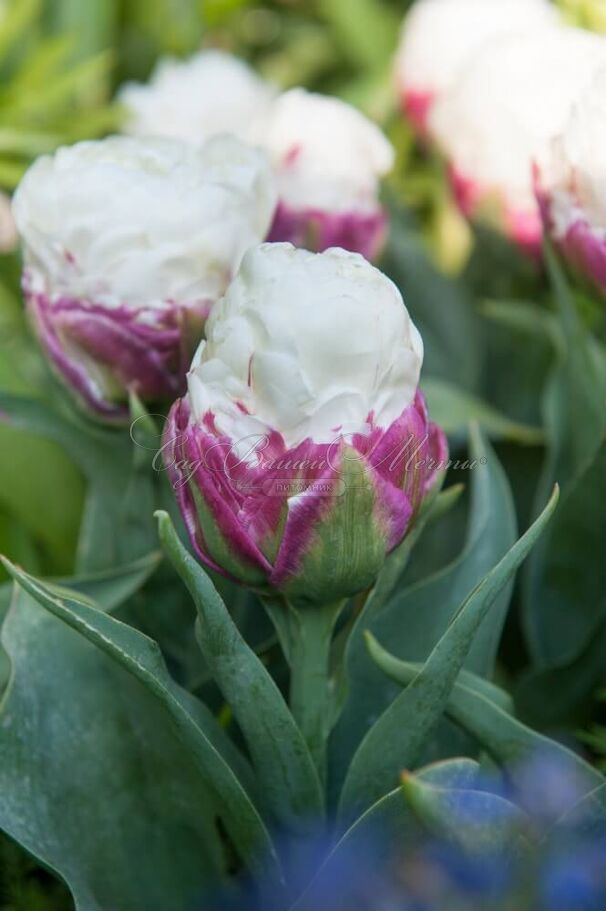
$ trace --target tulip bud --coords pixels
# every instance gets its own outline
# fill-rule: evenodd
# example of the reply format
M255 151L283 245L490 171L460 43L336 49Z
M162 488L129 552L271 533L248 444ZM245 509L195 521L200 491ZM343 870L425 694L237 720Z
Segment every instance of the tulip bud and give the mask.
M395 162L393 149L379 128L351 106L337 99L310 93L302 89L293 89L279 97L272 107L260 140L269 153L277 183L279 204L269 239L275 241L287 241L319 252L335 245L362 254L369 259L375 258L382 248L387 220L378 199L380 177L388 173Z
M470 218L483 217L529 252L538 254L542 241L542 226L533 186L533 161L544 154L553 136L561 130L575 98L585 90L600 67L606 63L606 43L597 36L574 29L548 28L496 42L479 54L450 91L436 105L431 116L432 129L448 161L455 195L463 212Z
M454 83L467 63L490 41L503 36L557 22L555 8L546 0L417 0L404 22L400 44L396 58L396 79L405 112L417 130L424 136L429 130L429 112L433 105Z
M441 430L429 422L423 398L417 389L423 354L422 341L394 284L360 256L337 248L316 255L287 244L266 244L248 252L227 294L215 307L188 377L188 395L173 406L165 432L164 456L193 547L204 564L265 594L280 594L297 603L327 604L371 587L387 554L401 541L446 457L447 447Z
M247 140L256 119L264 117L275 94L273 87L259 78L245 62L227 53L216 50L205 50L184 61L165 59L159 61L148 84L127 83L120 91L118 99L126 110L125 132L138 136L163 136L183 140L199 146L215 135L228 133Z
M24 289L28 311L52 365L85 406L106 420L126 417L129 389L145 401L173 399L183 391L186 372L212 304L222 295L247 248L264 239L274 211L275 197L268 164L263 154L229 137L213 139L201 151L170 140L145 141L124 137L81 143L37 160L24 177L14 198L13 212L24 246Z
M561 134L555 138L544 162L539 162L537 168L538 196L547 230L571 265L606 295L606 164L603 153L606 143L606 68L597 77L590 91L578 99Z

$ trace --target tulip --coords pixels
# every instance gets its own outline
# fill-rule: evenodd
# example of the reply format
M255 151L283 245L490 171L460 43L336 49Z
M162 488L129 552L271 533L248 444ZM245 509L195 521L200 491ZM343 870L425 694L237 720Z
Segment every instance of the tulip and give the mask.
M467 63L489 42L509 34L556 22L556 12L548 0L417 0L404 22L400 43L396 58L396 79L404 110L419 134L426 135L430 129L429 116L434 103L451 88Z
M455 195L464 214L470 218L483 217L530 253L539 254L542 241L542 225L533 185L533 161L543 156L554 135L561 131L574 100L585 91L600 67L606 65L606 43L603 38L575 29L548 28L498 41L478 55L452 89L436 105L431 116L431 128L448 162Z
M186 372L213 303L223 294L246 249L265 238L275 207L275 195L267 161L262 153L228 137L211 140L201 151L173 141L116 137L60 149L55 155L38 159L25 175L14 197L13 211L24 248L23 287L30 318L54 369L91 413L105 419L120 420L128 416L127 399L131 390L144 401L172 400L184 390Z
M573 267L606 295L606 166L602 151L606 143L606 68L597 77L590 91L578 99L561 134L555 137L545 161L537 163L537 180L538 196L547 231Z
M315 606L336 602L372 586L387 554L401 542L448 455L444 435L429 419L418 384L423 355L422 341L394 284L360 256L336 248L317 255L285 244L265 244L247 252L235 281L214 309L188 377L188 394L173 406L165 430L163 454L193 548L205 565L264 594L284 597L296 605Z
M119 91L118 98L126 113L124 128L127 133L138 136L162 136L183 140L199 146L214 136L225 133L247 140L257 118L263 118L275 94L275 89L263 80L243 61L227 53L216 50L205 50L184 61L167 58L160 60L147 84L128 83Z
M394 160L393 149L379 128L351 106L339 100L293 88L279 97L273 104L259 140L270 155L278 189L279 203L269 240L287 241L318 252L337 245L373 260L382 249L386 230L386 217L378 198L380 177L391 171Z

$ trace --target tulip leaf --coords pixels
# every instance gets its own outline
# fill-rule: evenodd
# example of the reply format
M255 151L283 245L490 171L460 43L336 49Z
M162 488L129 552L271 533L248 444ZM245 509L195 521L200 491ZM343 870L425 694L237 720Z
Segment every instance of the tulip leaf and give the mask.
M368 656L363 634L369 628L379 640L386 642L399 657L423 662L447 627L462 602L516 541L516 521L508 483L496 455L477 430L471 433L470 459L476 463L472 471L455 473L471 484L471 504L465 546L455 560L438 572L409 587L399 586L390 599L376 611L361 618L347 644L345 663L348 693L342 714L333 736L331 747L332 793L338 790L353 753L370 726L398 694L398 688L380 673ZM465 666L484 675L491 672L511 594L511 586L507 586L476 638ZM440 758L442 747L438 743L438 749L425 759Z
M399 695L368 732L354 756L347 774L340 799L340 818L345 821L388 791L400 767L412 768L427 737L444 711L451 691L468 655L481 624L503 589L511 579L536 542L555 509L559 494L557 488L542 515L468 597L431 653L415 680Z
M90 599L105 611L111 613L120 607L133 594L137 592L159 566L162 555L158 552L153 552L132 563L112 569L90 574L65 578L46 580L49 587L58 586L71 589Z
M194 762L150 692L105 655L39 606L24 590L16 589L14 602L2 629L2 644L10 657L11 679L0 708L0 828L66 882L73 895L77 911L106 911L110 908L127 908L131 911L188 911L225 867L222 845L214 828L215 803Z
M295 828L307 827L309 822L323 814L323 797L319 778L306 743L274 681L256 654L245 642L209 577L182 545L167 514L159 511L158 518L160 535L165 551L190 592L198 612L197 639L207 666L233 711L248 745L267 805L280 822Z
M133 685L137 681L147 698L156 708L158 719L163 719L163 737L171 729L180 742L182 751L190 760L204 789L212 795L216 810L244 863L252 870L280 879L281 875L272 842L259 814L234 771L221 753L212 728L202 724L203 711L192 707L192 697L180 690L167 672L161 652L155 643L139 632L84 602L58 597L40 582L6 562L7 568L17 583L48 612L94 645L114 664Z
M525 445L537 445L543 443L544 435L542 429L518 423L506 417L480 399L444 381L428 378L423 382L422 387L432 419L449 435L464 434L471 421L476 421L487 435L493 438L508 440Z
M556 479L562 486L562 505L555 522L532 555L524 575L523 606L526 637L535 663L545 669L572 662L586 648L591 637L606 618L605 578L603 565L594 558L602 547L606 528L606 520L600 506L606 494L606 353L589 335L578 316L572 294L551 246L547 244L546 257L565 348L547 386L544 405L549 449L539 490L540 497Z
M470 735L501 765L506 767L509 778L515 782L519 773L524 774L525 764L536 758L551 756L579 782L585 783L585 792L591 792L605 783L601 773L579 756L561 744L530 729L512 715L505 701L506 697L502 691L473 674L462 672L453 687L445 707L446 714ZM375 661L382 671L403 686L408 686L417 678L422 669L421 665L400 661L385 651L373 638L369 636L369 648Z
M386 252L381 267L399 288L412 318L423 338L425 351L424 376L453 383L465 390L475 390L480 372L480 352L478 320L474 312L473 300L463 285L439 272L431 262L416 231L406 221L406 214L395 208L391 212L390 229Z

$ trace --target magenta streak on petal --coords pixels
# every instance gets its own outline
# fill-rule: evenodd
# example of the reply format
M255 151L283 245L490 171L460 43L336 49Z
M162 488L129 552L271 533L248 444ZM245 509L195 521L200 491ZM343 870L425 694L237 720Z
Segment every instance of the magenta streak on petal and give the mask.
M236 558L269 574L271 566L241 520L240 508L245 496L234 484L228 468L225 466L226 449L225 445L217 446L218 440L191 426L184 435L184 451L188 463L194 467L191 482L196 484L223 537L228 543Z
M168 415L163 437L163 455L169 478L193 549L204 564L223 575L232 578L223 568L214 562L206 550L204 540L199 527L195 502L189 484L191 469L187 463L184 441L188 432L189 408L184 399L175 402Z
M256 438L244 454L236 450L229 438L218 434L210 412L201 425L191 426L187 404L178 401L171 411L166 433L165 460L193 546L203 562L219 570L208 552L197 515L191 488L195 484L225 539L230 545L235 558L262 571L271 585L279 587L299 571L305 554L313 542L318 527L333 504L338 490L329 482L337 482L342 475L343 457L354 457L352 447L366 466L374 483L376 494L374 519L384 523L387 551L402 541L411 518L447 457L446 440L441 430L429 422L423 396L418 392L414 402L386 431L376 427L369 433L354 436L351 441L339 437L333 444L318 444L308 439L289 451L281 434L274 431L266 438ZM278 533L281 537L273 568L263 552L264 543L274 545ZM321 492L310 481L328 482L329 492ZM301 493L298 484L306 482L306 489ZM284 530L280 526L287 509Z
M381 208L368 214L353 211L340 213L333 213L316 208L294 209L280 201L267 240L271 242L288 241L299 247L307 247L317 252L321 252L331 247L338 247L361 254L370 261L377 257L383 248L387 231L387 216Z
M109 308L86 301L64 298L50 302L45 295L29 292L25 281L26 300L40 339L56 368L93 411L106 417L124 417L129 413L122 403L107 401L98 385L90 375L85 362L79 362L77 354L70 353L71 346L108 371L117 384L124 387L124 399L131 388L144 400L171 399L183 391L190 353L184 343L184 323L191 315L182 307L169 302L163 309L118 307ZM200 321L208 310L207 301L190 307Z
M415 130L422 138L426 138L428 134L429 119L429 115L435 99L435 93L427 90L405 90L401 96L401 102L403 111L406 116L413 126Z

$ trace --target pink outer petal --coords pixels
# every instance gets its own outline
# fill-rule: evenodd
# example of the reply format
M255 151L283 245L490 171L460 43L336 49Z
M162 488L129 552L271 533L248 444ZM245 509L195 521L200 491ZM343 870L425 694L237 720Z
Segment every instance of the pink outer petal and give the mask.
M164 458L192 544L202 561L229 576L229 571L216 566L208 552L197 516L192 486L196 486L212 514L224 538L231 544L235 558L264 571L271 586L280 587L296 574L314 538L314 533L338 495L348 495L338 489L344 453L358 452L375 484L376 496L375 519L384 522L388 551L394 548L404 537L411 519L448 457L446 440L441 430L429 422L423 396L418 392L414 402L387 430L377 428L349 439L337 438L333 444L316 444L308 439L293 449L287 449L281 436L274 432L266 442L259 438L256 448L257 462L238 456L229 439L216 433L212 415L206 415L202 426L193 426L189 419L189 409L185 401L174 403L165 432ZM265 555L262 545L273 537L279 545L273 566ZM292 497L293 486L303 480L307 490Z
M116 383L124 388L124 400L132 389L145 401L175 398L183 390L193 342L198 339L187 339L188 325L192 321L201 326L208 313L208 302L203 302L188 309L169 301L163 309L143 308L136 310L125 307L109 308L86 301L64 298L50 301L46 295L30 292L26 278L24 288L28 309L41 342L51 361L62 377L90 409L100 416L111 419L129 417L126 404L108 400L90 372L85 361L69 350L71 345L112 375Z
M402 110L407 118L411 123L416 131L422 138L426 138L429 133L429 115L435 99L435 93L427 90L418 90L411 89L402 91L401 100Z
M240 506L246 499L247 494L240 491L237 483L231 476L225 447L217 444L217 440L202 430L189 424L189 409L184 399L173 405L166 424L163 448L166 465L192 545L203 562L226 575L231 575L216 564L210 555L199 524L191 485L195 484L213 517L221 534L229 543L237 560L242 561L267 573L271 572L271 566L251 536L241 513Z
M270 242L288 241L299 247L305 247L317 252L321 252L332 247L338 247L362 254L367 260L373 260L380 254L385 242L387 231L387 215L379 206L374 212L367 214L356 212L333 213L315 208L296 210L281 202L277 208L268 238Z
M545 227L557 244L562 253L572 266L589 279L602 293L606 293L606 238L598 236L586 219L579 217L570 225L564 237L556 238L551 208L552 203L550 193L543 187L539 170L535 167L535 191ZM572 187L571 193L575 192Z

